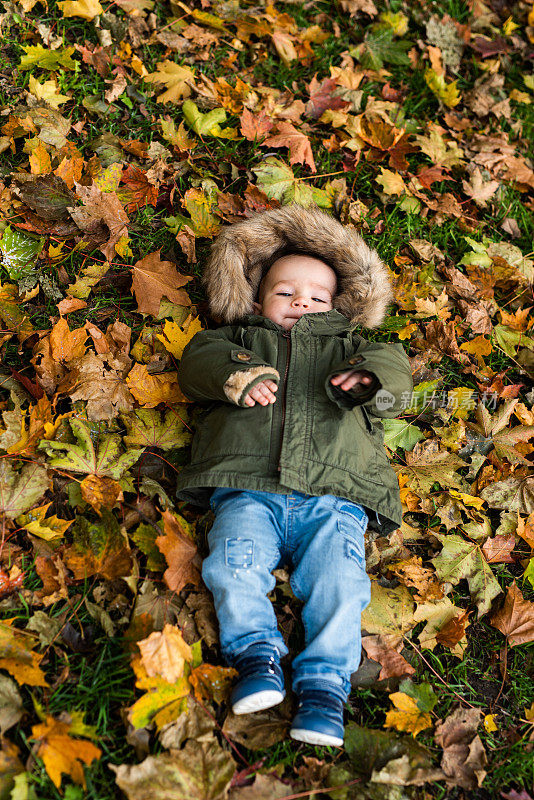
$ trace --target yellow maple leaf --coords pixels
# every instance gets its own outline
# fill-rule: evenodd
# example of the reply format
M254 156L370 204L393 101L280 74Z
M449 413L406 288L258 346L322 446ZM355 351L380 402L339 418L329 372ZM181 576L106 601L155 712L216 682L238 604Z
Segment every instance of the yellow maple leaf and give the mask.
M396 332L400 340L408 339L416 332L418 327L416 323L409 323L404 327Z
M384 193L388 195L399 195L407 193L407 188L401 175L396 172L383 168L381 168L381 174L375 179L376 183L380 184L383 188Z
M45 519L46 513L52 502L33 509L25 514L19 516L16 520L19 525L24 528L33 535L48 541L62 537L68 528L74 521L61 519L54 515Z
M147 691L128 710L128 719L135 728L141 728L154 722L158 729L175 720L187 707L186 699L190 692L191 686L187 677L183 676L171 683L158 675L152 677L148 675L141 659L136 657L132 661L131 665L137 677L136 687Z
M167 86L167 90L157 97L157 102L165 103L170 102L176 103L181 99L189 97L191 93L191 86L186 82L194 79L194 73L190 68L181 66L167 59L161 62L156 65L156 72L145 75L145 81L152 83L162 83Z
M39 100L43 100L49 105L56 109L61 105L71 99L69 96L60 94L57 84L55 80L48 80L41 84L40 82L35 79L33 75L30 75L29 82L29 90L31 94Z
M57 3L63 12L63 17L79 17L90 21L91 20L103 13L103 9L99 1L100 0L66 0Z
M472 506L479 510L481 509L485 501L478 497L469 494L463 493L451 488L449 491L450 496L461 501L464 505L468 506Z
M182 326L173 321L166 321L163 330L163 334L157 334L156 338L163 343L165 349L178 359L182 357L183 351L186 345L193 337L198 332L203 329L199 318L189 315Z
M160 403L188 402L177 384L177 372L153 375L149 374L146 365L136 364L127 376L126 381L131 392L139 403L146 408L154 408Z
M32 737L39 741L36 755L43 760L47 773L57 788L61 785L62 774L69 775L73 781L86 787L83 764L90 764L93 760L101 758L101 750L92 743L86 740L71 738L70 734L77 726L72 723L58 720L51 716L47 716L46 722L32 727Z
M480 364L484 366L483 356L489 355L492 351L493 347L490 340L481 335L478 335L471 340L463 343L460 345L460 349L468 353L476 356Z
M424 78L426 83L437 98L444 103L447 107L452 108L459 104L461 100L457 87L457 81L455 80L448 84L446 84L444 75L438 75L434 69L428 68L425 72Z
M397 730L410 732L414 737L423 730L432 726L430 714L423 712L419 709L415 699L403 692L396 692L388 696L395 706L397 710L392 709L387 713L384 727L392 727Z
M468 387L457 387L448 392L447 407L448 409L452 409L452 415L461 419L466 419L470 411L475 408L475 402L472 397L473 393L472 389Z
M0 655L0 668L9 672L19 684L25 684L33 686L48 686L45 676L39 665L44 655L36 653L30 649L34 643L33 638L21 634L16 630L10 627L12 620L4 620L0 625Z

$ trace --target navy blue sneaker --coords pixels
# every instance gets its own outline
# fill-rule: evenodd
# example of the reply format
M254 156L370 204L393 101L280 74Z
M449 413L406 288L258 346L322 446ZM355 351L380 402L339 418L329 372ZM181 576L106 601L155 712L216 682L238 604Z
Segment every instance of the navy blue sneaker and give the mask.
M344 734L343 715L343 700L338 694L325 688L301 686L298 696L299 700L297 713L293 720L290 735L293 739L310 744L319 745L342 746Z
M232 691L230 700L233 713L239 715L267 709L281 703L285 696L283 673L280 664L280 656L277 648L267 643L259 643L250 646L242 653L234 658L232 666L239 672L239 679Z

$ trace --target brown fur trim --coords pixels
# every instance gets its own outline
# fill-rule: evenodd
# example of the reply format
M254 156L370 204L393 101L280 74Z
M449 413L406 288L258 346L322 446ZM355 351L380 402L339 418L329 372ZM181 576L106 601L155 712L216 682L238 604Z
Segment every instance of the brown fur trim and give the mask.
M241 398L244 392L258 377L263 376L267 379L278 380L280 379L279 373L271 367L262 366L258 366L245 370L241 370L231 374L223 386L223 390L230 401L238 405Z
M224 228L212 245L211 253L202 278L206 289L212 314L227 323L235 323L246 314L253 313L253 303L262 277L276 258L291 249L322 259L336 271L339 288L332 304L355 325L371 328L381 325L393 296L387 269L375 250L370 249L353 227L342 225L337 219L317 208L304 208L296 203L284 207L256 214L248 219Z

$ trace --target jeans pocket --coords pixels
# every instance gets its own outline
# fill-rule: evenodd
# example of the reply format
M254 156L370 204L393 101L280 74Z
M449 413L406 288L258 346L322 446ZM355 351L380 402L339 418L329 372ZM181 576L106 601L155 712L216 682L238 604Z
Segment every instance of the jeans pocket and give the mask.
M368 517L362 506L345 500L341 500L336 503L335 509L337 513L337 525L338 531L344 536L344 552L345 556L359 562L365 562L365 550L364 535L367 527Z

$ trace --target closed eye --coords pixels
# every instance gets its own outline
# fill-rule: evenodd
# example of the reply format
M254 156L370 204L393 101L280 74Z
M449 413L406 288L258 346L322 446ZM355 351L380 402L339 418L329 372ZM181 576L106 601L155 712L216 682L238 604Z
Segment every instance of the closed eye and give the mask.
M286 292L278 292L277 295L282 296L291 296L290 293ZM310 298L313 300L317 302L326 303L326 301L322 299L318 298Z

